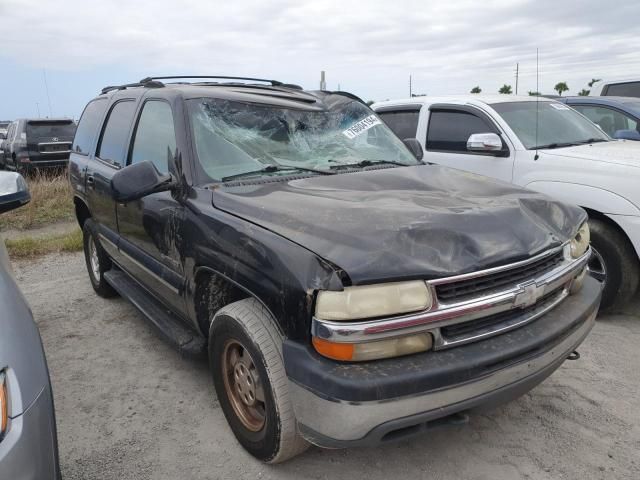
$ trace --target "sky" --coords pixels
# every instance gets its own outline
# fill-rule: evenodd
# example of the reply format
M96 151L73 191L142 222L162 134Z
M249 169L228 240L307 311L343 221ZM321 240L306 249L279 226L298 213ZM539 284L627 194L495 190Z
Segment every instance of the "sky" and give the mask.
M598 0L563 1L531 0L370 0L366 1L242 0L229 1L209 0L63 0L44 2L40 0L0 0L0 22L4 46L0 50L0 119L45 116L79 117L85 104L105 85L133 82L152 75L235 75L277 79L317 90L321 70L326 71L328 89L345 89L368 101L408 97L410 74L414 93L433 95L468 93L477 84L484 93L496 93L505 82L515 88L515 68L519 62L519 93L536 90L536 48L539 52L539 91L552 94L555 83L567 81L571 94L577 94L593 78L620 78L640 76L640 52L638 41L640 10L639 0L618 0L615 4Z

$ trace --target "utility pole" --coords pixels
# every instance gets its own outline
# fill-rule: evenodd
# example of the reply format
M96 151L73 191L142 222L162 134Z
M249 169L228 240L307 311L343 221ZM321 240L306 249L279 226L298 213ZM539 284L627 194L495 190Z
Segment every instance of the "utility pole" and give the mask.
M412 77L413 76L409 75L409 97L412 98Z
M325 71L321 71L320 86L320 90L326 90L326 84L325 75Z
M518 92L518 88L519 72L519 63L516 64L515 81L516 79L515 86L515 93L517 96Z
M37 110L38 118L41 118L39 106L39 104L40 103L36 102L36 106Z

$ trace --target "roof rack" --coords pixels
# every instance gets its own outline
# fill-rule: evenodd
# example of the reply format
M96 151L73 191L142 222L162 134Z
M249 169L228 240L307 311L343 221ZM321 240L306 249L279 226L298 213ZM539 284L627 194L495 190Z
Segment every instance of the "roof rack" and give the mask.
M121 90L132 87L161 88L165 86L165 84L158 80L196 79L212 79L235 80L242 80L268 83L272 86L282 87L302 90L302 87L292 84L287 84L276 80L247 77L225 76L205 76L199 75L189 76L181 75L179 76L168 76L146 77L138 82L114 86L109 86L102 88L101 93L103 94L113 90Z

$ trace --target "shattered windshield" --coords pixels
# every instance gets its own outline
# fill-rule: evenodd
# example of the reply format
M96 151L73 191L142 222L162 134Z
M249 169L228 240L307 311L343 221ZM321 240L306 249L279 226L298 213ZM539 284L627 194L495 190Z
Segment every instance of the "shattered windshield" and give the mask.
M191 101L190 109L198 159L207 175L213 180L226 180L243 176L279 175L297 173L296 171L312 171L319 174L338 173L346 167L363 167L380 163L415 165L419 163L396 136L381 121L372 111L360 103L352 100L334 102L331 106L305 105L303 109L284 108L272 105L261 105L220 99L204 98Z

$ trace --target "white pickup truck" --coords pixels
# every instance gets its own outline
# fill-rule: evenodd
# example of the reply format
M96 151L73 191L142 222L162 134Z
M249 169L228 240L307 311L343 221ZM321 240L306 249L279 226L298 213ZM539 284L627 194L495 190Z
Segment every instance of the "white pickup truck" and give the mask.
M602 307L616 308L627 302L637 292L640 266L640 145L636 142L613 140L587 118L563 104L546 98L505 95L464 95L444 97L419 97L375 103L372 107L380 117L401 139L416 138L424 150L424 161L492 177L545 193L564 201L582 206L589 214L593 255L589 266L592 275L604 283Z

